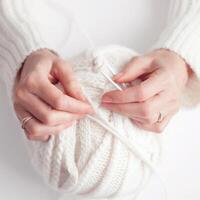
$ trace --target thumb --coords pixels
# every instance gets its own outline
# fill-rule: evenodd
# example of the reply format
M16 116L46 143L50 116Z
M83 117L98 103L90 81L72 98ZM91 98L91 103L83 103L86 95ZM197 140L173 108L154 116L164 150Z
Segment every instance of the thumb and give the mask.
M116 82L120 83L124 83L128 82L133 81L145 73L147 73L147 69L148 69L150 65L150 60L146 57L142 56L140 57L135 57L129 62L125 65L124 69L113 77L113 80Z
M72 97L82 101L86 101L86 98L85 98L80 86L74 75L74 73L71 66L68 62L61 60L60 60L54 63L54 73L56 77L60 82L63 87L66 94Z

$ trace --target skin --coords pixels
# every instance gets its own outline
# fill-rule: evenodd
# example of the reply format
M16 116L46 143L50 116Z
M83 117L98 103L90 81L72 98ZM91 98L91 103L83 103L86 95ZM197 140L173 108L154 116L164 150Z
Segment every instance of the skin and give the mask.
M94 112L84 96L77 81L73 73L70 63L63 60L48 50L39 50L29 55L23 66L17 75L14 88L13 99L15 111L20 121L25 117L30 116L34 117L26 124L25 131L26 135L29 140L47 141L50 136L58 133L64 129L71 126L74 121ZM112 78L116 83L129 83L134 80L140 79L140 83L134 86L130 86L122 91L112 91L103 95L102 100L102 107L129 117L140 128L155 132L162 132L170 120L173 115L177 112L180 107L180 103L181 95L186 85L189 76L187 63L175 53L171 51L161 49L142 56L133 58L125 67L123 71ZM59 81L64 88L64 92L62 92L54 86ZM159 112L165 117L161 123L157 123Z
M23 66L18 72L14 88L13 98L14 108L20 121L25 117L30 116L34 117L25 125L25 132L28 139L33 140L45 141L48 140L49 136L55 134L72 125L74 121L83 117L88 114L93 114L94 111L86 100L76 79L73 73L70 63L63 60L51 52L45 49L39 50L31 54L26 60ZM64 88L64 92L58 89L55 85L59 81Z
M122 91L112 91L103 95L102 100L102 107L129 117L139 127L146 130L161 133L169 122L173 115L179 110L181 102L181 98L183 91L186 86L190 73L190 69L184 60L175 53L164 49L160 49L141 56L136 57L131 60L120 73L113 77L113 80L117 83L129 83L139 78L140 82L134 86L130 86ZM158 123L158 117L160 112L161 112L163 119L162 121Z

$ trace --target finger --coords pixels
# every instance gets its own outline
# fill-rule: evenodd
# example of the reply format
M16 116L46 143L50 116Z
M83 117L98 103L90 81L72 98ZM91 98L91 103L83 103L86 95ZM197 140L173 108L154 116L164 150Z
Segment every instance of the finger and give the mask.
M55 135L59 133L64 129L67 128L72 125L72 122L68 122L64 124L57 126L48 126L43 124L39 121L33 117L33 118L26 123L24 128L27 138L31 140L35 140L46 141L49 137L51 135ZM22 107L20 106L15 106L15 109L17 113L18 118L21 120L26 117L31 116L31 114Z
M65 125L61 125L53 127L46 126L40 123L38 120L34 119L33 119L32 123L27 124L25 131L26 135L29 140L40 141L46 141L53 135L57 135L61 133L64 129L69 128L72 124L72 122L66 123Z
M118 91L118 90L108 92L103 95L102 100L103 102L112 103L123 103L140 102L145 101L149 99L159 93L164 89L165 89L166 82L165 78L160 70L157 70L149 76L150 77L146 80L137 85L127 88L122 91Z
M113 80L119 83L123 83L133 81L143 74L148 72L148 69L151 63L151 60L147 57L142 56L140 57L135 57L125 66L123 70L113 77Z
M113 112L115 112L123 115L129 117L135 117L142 118L143 115L141 107L142 107L140 103L133 103L119 104L103 103L102 102L101 106Z
M24 131L26 135L27 139L34 141L47 142L49 140L51 136L50 135L40 136L35 136L31 134L26 130L24 130Z
M22 107L15 104L15 110L18 118L20 122L24 119L22 118L28 117L30 116L31 118L31 114L30 113L25 111ZM26 135L27 138L31 140L40 141L44 142L48 140L50 136L51 135L44 135L38 136L36 137L30 134L25 128L24 126L24 131ZM33 118L27 122L25 125L26 127L31 121L32 120L33 120Z
M159 112L151 117L147 118L135 117L136 116L131 117L132 120L143 124L148 124L149 126L154 124L157 123L160 113L161 113L163 118L164 118L172 113L177 113L179 110L178 104L179 106L179 104L173 101L171 102L169 102L168 106L165 106L164 110L163 108L161 112Z
M68 122L65 124L60 125L56 126L48 126L41 123L41 122L34 118L31 122L26 125L25 129L27 130L29 134L29 138L32 139L34 137L39 137L43 136L56 135L58 134L63 130L71 126L72 124L72 122Z
M70 96L82 101L85 101L86 99L83 93L79 84L74 75L72 68L68 62L59 60L61 61L55 63L54 66L56 70L55 74L57 79L60 81L62 86L63 86L65 93L69 95Z
M139 101L145 101L158 94L164 90L167 89L167 80L168 76L167 78L164 72L163 74L163 71L159 69L155 70L148 76L148 78L140 83L140 87L138 93L139 91Z
M175 104L171 103L170 98L166 92L161 92L159 94L144 102L134 103L117 104L107 103L102 103L102 106L111 111L116 112L131 118L138 117L146 120L146 122L151 123L155 123L153 122L157 121L158 115L158 113L164 109L165 109L165 114L167 115L170 110L175 106L173 105Z
M63 92L50 82L43 80L45 81L41 82L38 88L34 88L33 91L34 94L39 97L53 108L57 110L69 112L79 114L93 114L94 112L92 108L88 103L77 100L71 97L64 94Z
M138 127L145 130L157 133L162 133L175 113L176 112L172 113L166 116L161 123L149 124L138 122L137 120L133 120L133 123Z
M41 122L45 124L50 126L54 126L67 123L68 122L78 119L79 119L84 116L67 112L59 111L53 109L44 102L34 95L30 93L26 93L21 100L21 102L26 110L27 110L36 118Z

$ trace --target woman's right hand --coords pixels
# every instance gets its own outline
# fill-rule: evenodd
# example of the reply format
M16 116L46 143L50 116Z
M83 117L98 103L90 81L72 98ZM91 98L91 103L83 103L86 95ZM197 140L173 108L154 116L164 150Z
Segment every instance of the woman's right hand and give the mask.
M23 66L18 73L15 82L13 94L13 102L16 113L20 121L26 117L32 116L33 118L26 123L25 132L28 139L33 140L46 141L52 135L57 134L64 129L72 125L73 121L81 118L88 114L95 113L85 98L77 81L74 76L72 69L69 63L63 60L47 49L43 49L32 53L26 60ZM63 92L54 85L59 81L65 91Z

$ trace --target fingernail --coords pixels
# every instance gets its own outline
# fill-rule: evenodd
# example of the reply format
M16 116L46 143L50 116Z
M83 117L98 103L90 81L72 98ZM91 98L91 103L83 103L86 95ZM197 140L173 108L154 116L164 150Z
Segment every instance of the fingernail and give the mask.
M115 75L114 75L112 79L115 81L120 79L124 74L125 73L121 72L119 73Z
M102 102L107 103L112 103L112 98L107 96L106 96L102 98Z

